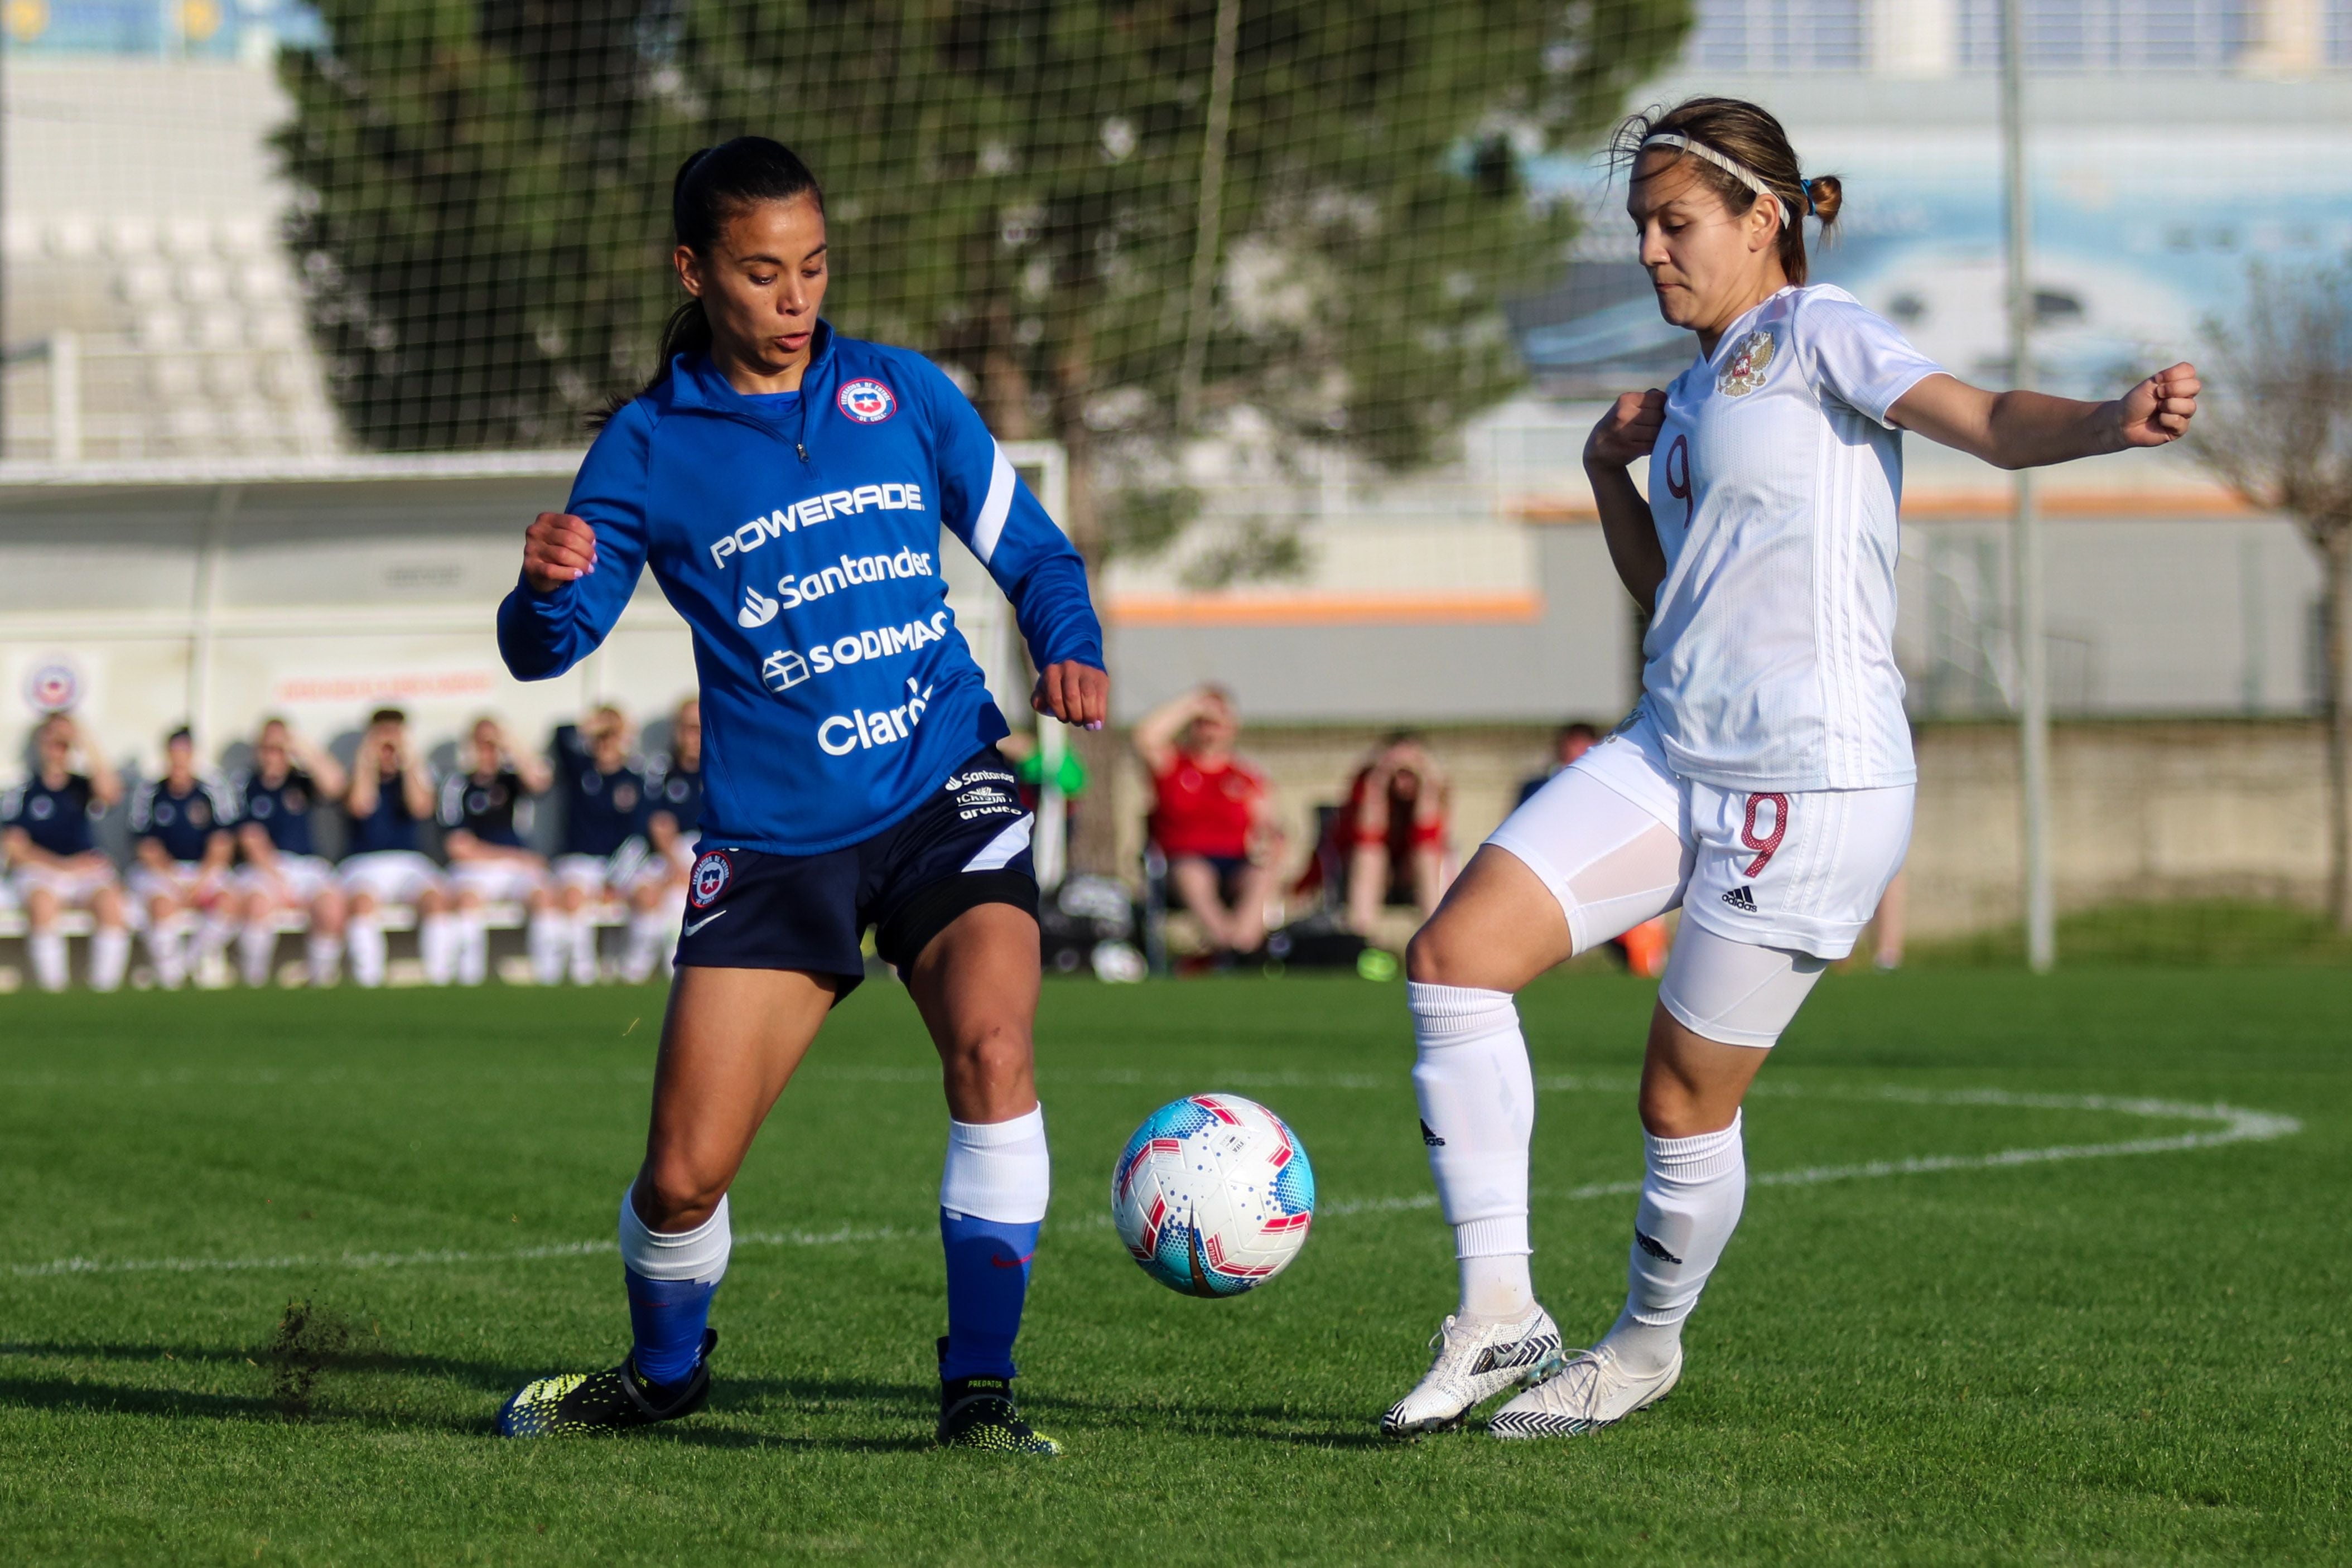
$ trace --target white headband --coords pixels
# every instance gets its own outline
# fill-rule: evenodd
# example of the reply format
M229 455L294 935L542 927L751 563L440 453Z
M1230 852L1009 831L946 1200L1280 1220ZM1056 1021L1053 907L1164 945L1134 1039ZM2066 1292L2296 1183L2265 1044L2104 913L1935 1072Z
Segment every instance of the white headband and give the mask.
M1783 226L1791 226L1793 223L1785 202L1749 169L1717 150L1678 133L1656 133L1646 137L1636 150L1636 156L1654 147L1673 148L1700 158L1734 176L1756 194L1770 199L1780 213ZM1811 206L1810 190L1806 193L1808 210Z

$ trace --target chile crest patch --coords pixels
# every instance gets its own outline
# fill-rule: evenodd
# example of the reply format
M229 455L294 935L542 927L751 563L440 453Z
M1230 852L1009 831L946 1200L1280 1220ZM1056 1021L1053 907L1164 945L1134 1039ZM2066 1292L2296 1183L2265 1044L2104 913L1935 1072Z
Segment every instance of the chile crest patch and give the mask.
M697 908L706 908L722 894L731 879L731 863L724 852L713 851L703 853L697 861L692 873L689 893L690 900Z
M896 413L897 401L894 393L886 384L873 378L862 377L849 382L841 388L836 400L841 412L855 422L875 425L887 421Z

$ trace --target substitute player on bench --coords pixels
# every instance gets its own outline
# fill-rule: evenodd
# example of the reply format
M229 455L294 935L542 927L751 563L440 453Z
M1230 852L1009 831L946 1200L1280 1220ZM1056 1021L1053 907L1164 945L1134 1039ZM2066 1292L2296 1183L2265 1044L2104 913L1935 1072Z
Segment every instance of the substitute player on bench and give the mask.
M230 825L237 817L226 789L197 775L193 733L184 726L166 737L164 776L142 784L132 796L129 818L135 860L131 871L131 890L145 913L145 938L159 987L173 990L220 952L233 929L230 877L235 845Z
M559 675L603 641L648 565L695 634L708 775L701 837L656 1070L648 1151L620 1207L620 1244L635 1343L616 1369L530 1383L499 1414L500 1430L517 1436L630 1427L696 1409L709 1386L707 1314L730 1249L727 1192L749 1145L834 1004L863 978L862 928L902 975L941 1055L950 1122L940 1197L950 1332L939 1343L942 1443L1044 1456L1059 1448L1023 1422L1011 1397L1012 1353L1048 1190L1048 1157L1030 1049L1041 962L1027 816L995 741L1008 732L948 608L937 554L944 523L1010 596L1040 676L1032 704L1071 724L1105 720L1109 686L1081 562L954 384L920 355L842 338L819 318L828 267L824 200L808 169L777 142L747 136L689 158L674 183L675 264L691 298L671 319L656 382L612 417L583 467L566 515L542 514L528 529L522 581L499 610L500 647L518 677Z
M299 909L307 915L306 967L310 985L331 986L341 970L346 904L331 862L317 852L310 813L319 806L341 800L349 779L333 757L301 737L280 718L266 720L255 738L253 768L236 782L241 817L236 830L242 866L236 883L245 898L238 962L245 984L256 988L268 984L281 914Z
M551 864L564 922L571 977L576 984L592 985L600 977L597 915L608 895L625 896L648 862L648 852L643 836L647 786L644 771L633 763L629 723L619 708L606 704L592 710L581 727L559 726L554 737L564 812L560 849Z
M353 980L362 987L380 987L386 977L387 952L381 915L383 905L407 904L416 910L419 955L427 983L446 986L455 976L456 932L440 869L422 851L419 828L434 816L434 784L410 739L405 713L394 707L375 710L361 742L344 800L351 825L349 851L339 868L339 881L348 899L347 940Z
M2105 404L1976 389L1947 374L1839 288L1807 286L1802 217L1835 222L1842 193L1834 177L1806 180L1779 122L1751 103L1706 98L1624 125L1617 147L1630 169L1629 209L1664 319L1697 335L1698 360L1665 390L1623 395L1592 432L1583 455L1616 570L1639 603L1652 607L1641 703L1617 732L1546 784L1492 835L1408 951L1423 1134L1461 1265L1461 1310L1444 1322L1432 1371L1383 1420L1391 1434L1443 1427L1511 1384L1544 1375L1562 1347L1530 1287L1527 1194L1535 1091L1512 994L1555 965L1679 904L1684 913L1651 1024L1639 1101L1647 1153L1622 1312L1603 1338L1494 1416L1496 1437L1570 1436L1602 1427L1664 1396L1682 1374L1681 1329L1739 1218L1746 1183L1740 1108L1748 1085L1827 963L1848 953L1903 858L1912 819L1915 768L1893 645L1902 431L2013 469L2175 441L2188 429L2200 388L2193 367L2176 364ZM1646 498L1627 469L1649 457Z
M673 716L669 752L647 764L647 806L643 829L652 853L636 873L627 890L631 914L622 967L623 977L632 983L647 981L662 962L662 938L678 921L698 838L702 798L699 702L692 696L681 702Z
M95 746L85 747L79 726L69 715L58 712L42 720L35 735L37 763L32 777L0 799L0 845L28 922L27 951L36 983L45 991L63 991L68 981L68 956L64 933L56 928L58 914L87 907L96 922L90 945L89 976L91 989L109 992L120 988L129 964L130 938L121 883L113 863L95 842L92 821L122 800L121 779Z
M457 981L463 985L480 985L488 978L488 903L521 903L528 912L527 947L535 982L548 986L561 981L565 947L565 924L555 913L545 859L522 841L517 815L529 800L548 791L552 775L544 761L515 746L497 720L485 716L476 720L468 735L466 761L443 780L438 812L457 927Z

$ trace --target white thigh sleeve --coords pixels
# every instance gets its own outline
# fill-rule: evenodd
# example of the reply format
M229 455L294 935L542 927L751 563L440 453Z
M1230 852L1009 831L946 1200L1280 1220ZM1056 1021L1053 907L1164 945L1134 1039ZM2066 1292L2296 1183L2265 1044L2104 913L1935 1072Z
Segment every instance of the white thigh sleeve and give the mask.
M1674 1018L1702 1038L1721 1043L1768 1049L1773 1047L1827 966L1826 960L1790 949L1752 946L1719 936L1685 916L1660 986L1659 1001Z
M1678 829L1619 790L1600 781L1580 763L1557 775L1506 821L1486 841L1527 864L1549 888L1567 915L1576 952L1581 954L1679 904L1693 865L1691 846Z

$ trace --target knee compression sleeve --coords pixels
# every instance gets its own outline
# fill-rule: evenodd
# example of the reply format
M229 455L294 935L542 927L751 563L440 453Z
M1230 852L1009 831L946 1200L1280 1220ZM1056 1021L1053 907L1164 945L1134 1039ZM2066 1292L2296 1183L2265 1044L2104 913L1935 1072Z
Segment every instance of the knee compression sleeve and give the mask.
M1674 1017L1701 1038L1721 1043L1768 1049L1775 1044L1827 966L1825 960L1789 949L1757 946L1726 938L1686 919L1679 931L1660 989L1659 1002Z

